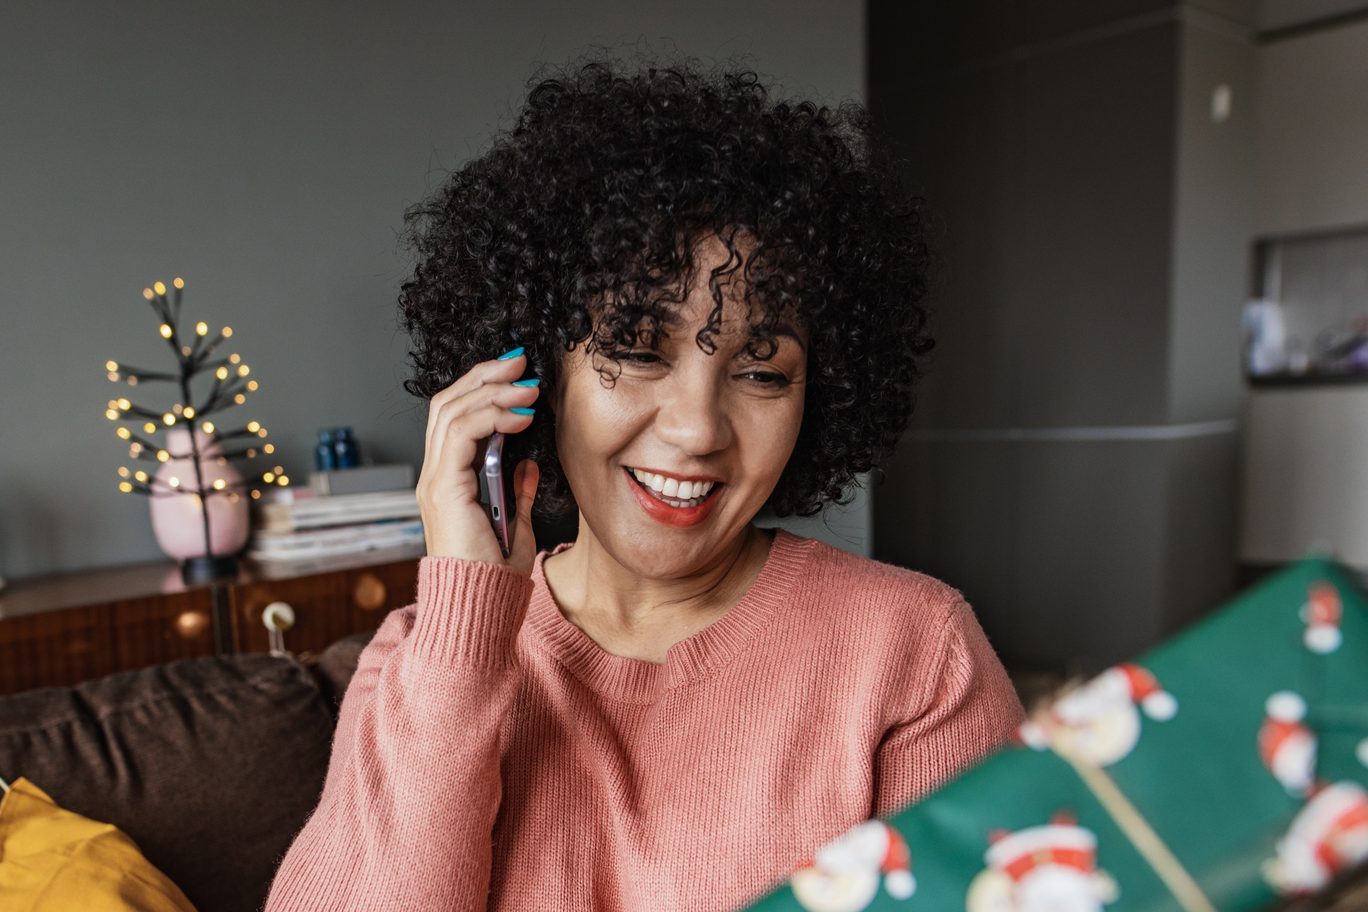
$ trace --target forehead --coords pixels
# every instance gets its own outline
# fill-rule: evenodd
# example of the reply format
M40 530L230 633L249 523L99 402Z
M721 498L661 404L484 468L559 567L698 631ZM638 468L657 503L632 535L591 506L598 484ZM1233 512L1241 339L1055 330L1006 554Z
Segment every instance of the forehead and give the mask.
M749 337L766 314L766 305L756 297L747 303L746 296L751 286L744 276L745 257L753 250L753 243L743 234L739 233L732 239L737 251L734 256L717 234L705 235L694 243L692 281L682 302L669 304L664 326L672 333L687 329L690 335L703 327L717 304L712 288L713 284L721 298L720 329L723 336ZM776 336L789 336L804 344L808 336L803 322L790 306L779 314L774 330Z

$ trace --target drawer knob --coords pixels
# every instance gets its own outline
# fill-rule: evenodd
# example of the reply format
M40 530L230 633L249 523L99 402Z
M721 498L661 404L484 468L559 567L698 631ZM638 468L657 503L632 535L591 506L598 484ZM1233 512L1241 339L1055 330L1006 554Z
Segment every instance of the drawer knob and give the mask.
M283 637L283 632L293 627L297 618L293 609L287 602L277 601L267 605L262 613L262 622L268 631L269 649L271 655L290 655L284 646Z
M374 611L383 607L386 603L387 587L375 574L367 572L360 575L354 588L353 598L356 605L364 611Z

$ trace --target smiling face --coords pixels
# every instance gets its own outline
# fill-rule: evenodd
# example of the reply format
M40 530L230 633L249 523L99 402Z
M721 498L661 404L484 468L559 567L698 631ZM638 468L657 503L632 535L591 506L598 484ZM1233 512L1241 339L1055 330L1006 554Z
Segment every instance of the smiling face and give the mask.
M719 276L724 302L720 332L713 334L716 350L706 354L694 340L715 304L706 284L710 270L728 262L726 248L715 236L697 247L698 280L677 312L678 321L657 334L655 349L644 345L586 356L584 343L565 355L556 395L558 456L581 513L581 537L587 531L622 565L651 578L678 578L710 563L732 547L772 493L795 446L802 420L806 389L807 333L790 320L795 335L776 334L774 356L761 362L746 350L755 314L748 321L740 283ZM647 490L657 472L664 477L664 490L655 495ZM597 369L606 363L617 382L605 381ZM680 501L679 494L703 495L703 500ZM679 481L703 481L681 492Z

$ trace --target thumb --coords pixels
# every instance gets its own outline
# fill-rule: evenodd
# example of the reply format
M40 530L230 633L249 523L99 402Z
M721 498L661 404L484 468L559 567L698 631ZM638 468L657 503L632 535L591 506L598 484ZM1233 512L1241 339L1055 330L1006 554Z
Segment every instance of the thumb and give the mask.
M537 550L531 515L532 508L539 482L539 468L535 460L525 459L516 465L514 474L516 507L515 530L513 535L514 549L527 558L534 557Z

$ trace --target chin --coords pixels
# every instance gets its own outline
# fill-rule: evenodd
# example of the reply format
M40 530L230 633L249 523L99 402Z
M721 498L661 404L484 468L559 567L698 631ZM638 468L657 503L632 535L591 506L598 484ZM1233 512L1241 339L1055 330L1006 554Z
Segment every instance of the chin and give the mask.
M720 537L716 529L703 530L695 528L673 529L645 518L644 524L628 528L615 526L611 540L600 539L606 547L623 566L631 568L641 576L654 579L672 579L686 577L699 571L719 550L724 548L744 532L744 527L725 537Z

